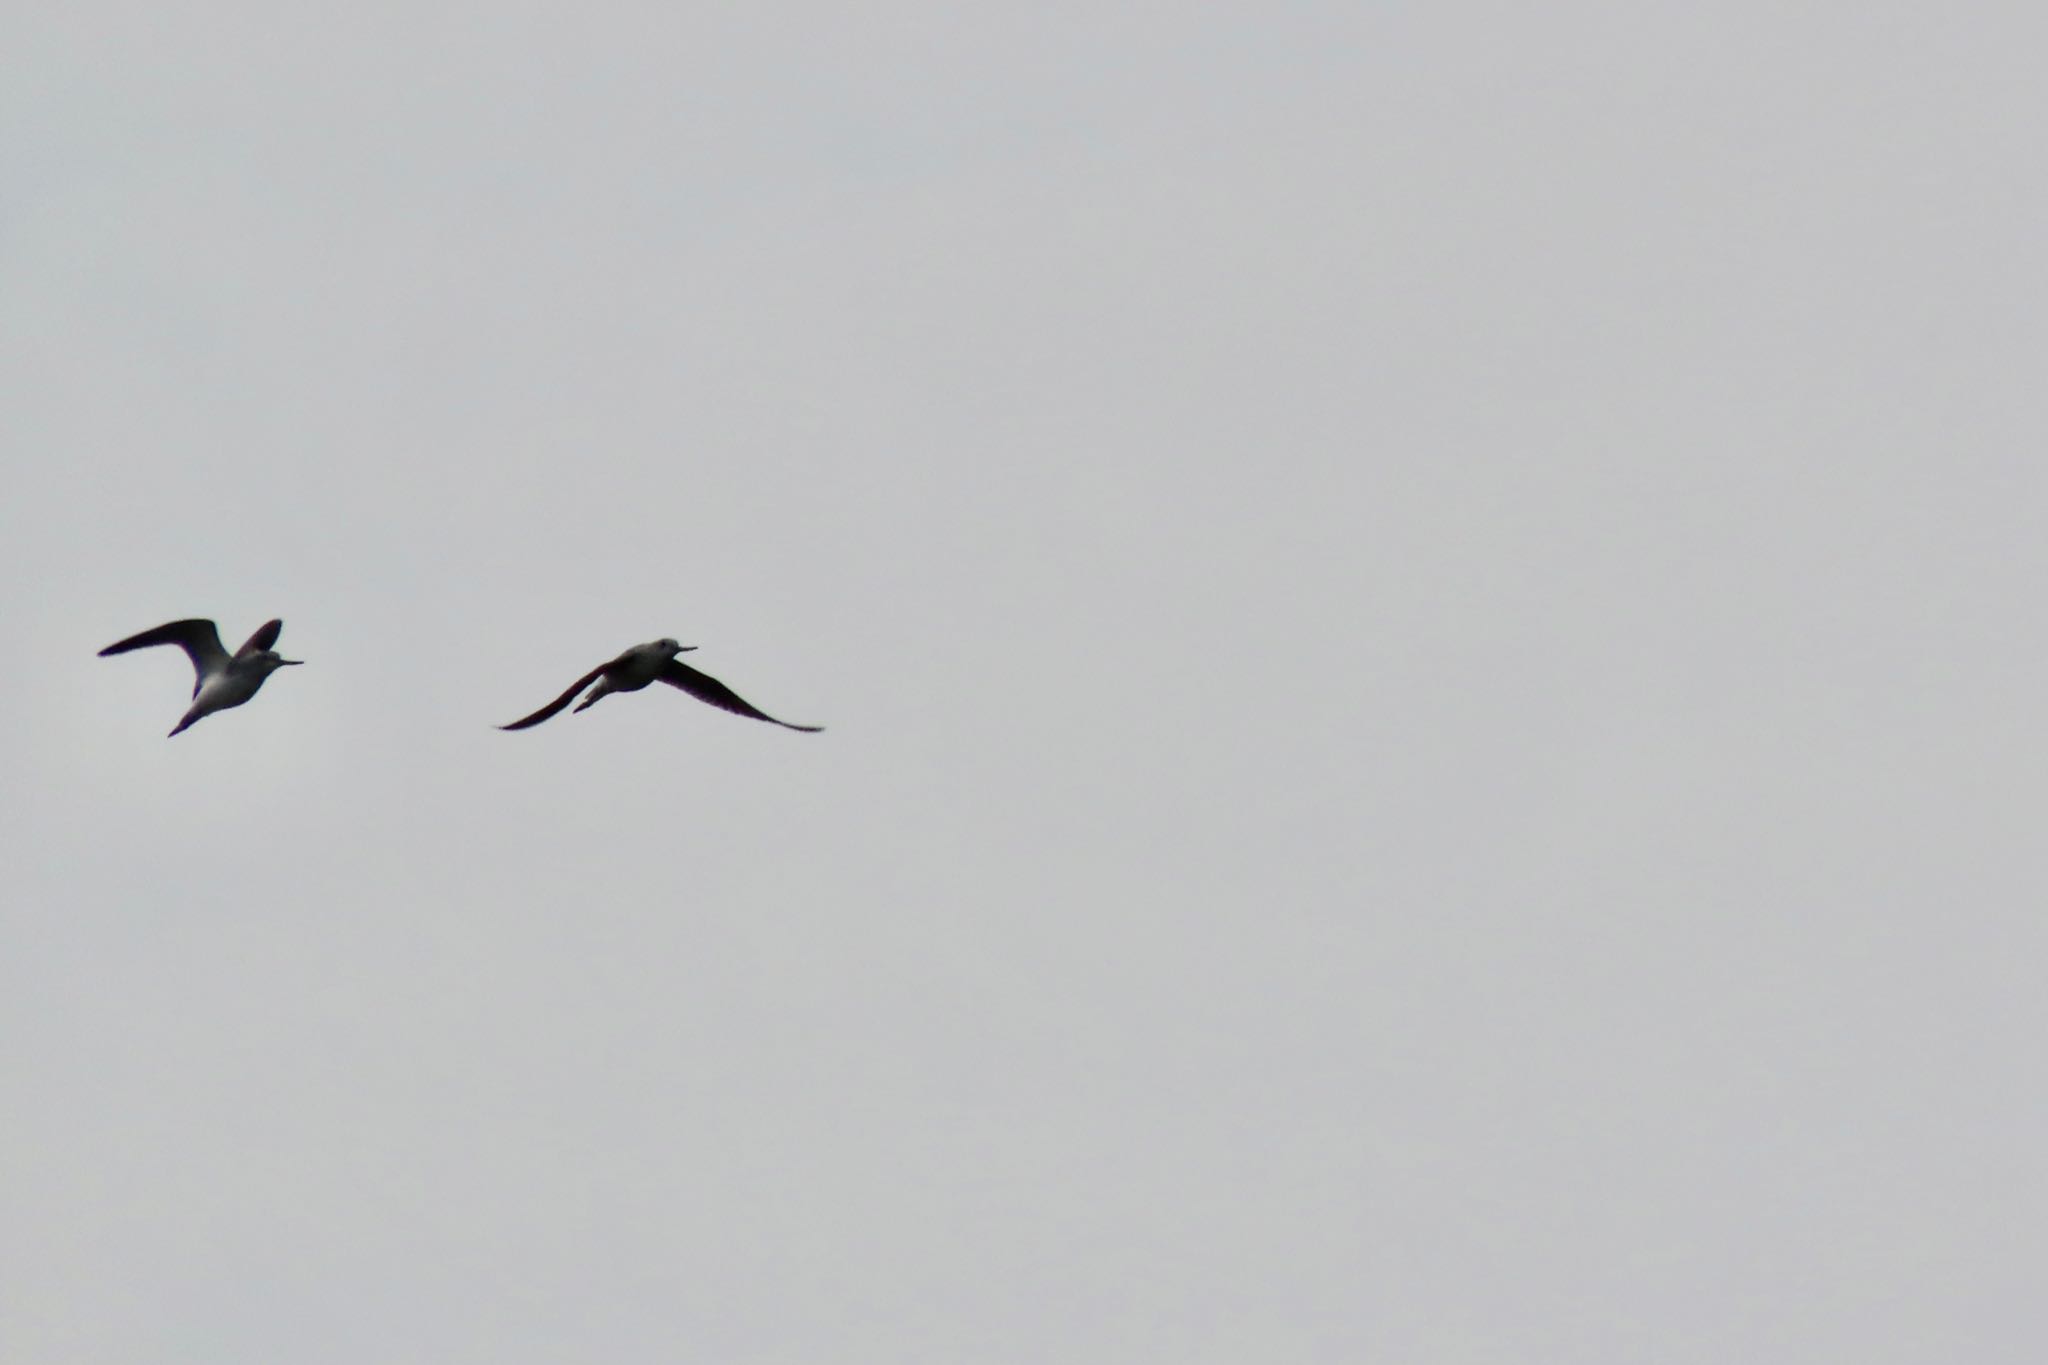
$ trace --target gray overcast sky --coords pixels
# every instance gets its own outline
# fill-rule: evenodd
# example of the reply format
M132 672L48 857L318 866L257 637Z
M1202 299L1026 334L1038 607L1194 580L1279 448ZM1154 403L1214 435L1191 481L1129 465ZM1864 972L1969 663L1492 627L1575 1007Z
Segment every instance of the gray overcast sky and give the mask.
M0 744L0 1355L12 1365L524 1365L528 1362L2037 1362L2048 1348L2043 860L2044 254L2042 11L2020 4L1088 5L70 5L17 14L0 59L1 628L11 643ZM830 729L803 737L651 691L516 736L495 732L625 645L667 634L765 710ZM189 676L175 653L93 658L117 637L184 615L215 616L232 642L275 614L300 668L171 742Z

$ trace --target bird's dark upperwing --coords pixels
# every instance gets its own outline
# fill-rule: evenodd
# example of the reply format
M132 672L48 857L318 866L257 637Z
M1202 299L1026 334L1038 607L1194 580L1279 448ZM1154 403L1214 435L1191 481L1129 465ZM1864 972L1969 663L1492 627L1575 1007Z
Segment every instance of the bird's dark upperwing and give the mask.
M660 675L661 681L684 691L702 701L730 712L803 732L820 732L824 727L798 725L781 721L755 708L718 680L674 659L665 663Z
M127 638L99 651L99 656L105 657L160 645L175 645L186 653L195 671L194 696L207 675L225 668L229 658L222 646L214 622L202 619L186 619L168 623Z
M237 651L237 657L249 656L273 648L281 633L282 623L281 619L274 619L261 626Z
M573 701L577 695L603 675L610 664L606 664L592 670L573 684L557 698L539 710L515 722L498 727L503 730L514 731L538 725L556 715Z

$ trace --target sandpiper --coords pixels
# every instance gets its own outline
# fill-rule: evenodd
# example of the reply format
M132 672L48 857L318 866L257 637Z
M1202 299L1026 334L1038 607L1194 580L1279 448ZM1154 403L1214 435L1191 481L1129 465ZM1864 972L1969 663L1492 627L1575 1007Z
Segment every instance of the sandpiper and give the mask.
M281 633L282 621L274 619L261 626L231 657L223 648L215 623L205 619L188 619L171 622L124 639L99 651L101 658L159 645L175 645L185 651L195 671L192 705L169 735L174 736L211 713L241 705L252 698L272 672L279 668L304 662L281 658L272 648Z
M637 691L659 680L723 710L800 731L819 732L823 727L791 724L777 719L752 706L719 681L678 661L674 656L697 647L681 645L670 637L631 647L611 661L591 670L545 707L522 719L498 728L510 731L534 727L559 713L587 687L596 683L575 710L585 710L610 693Z

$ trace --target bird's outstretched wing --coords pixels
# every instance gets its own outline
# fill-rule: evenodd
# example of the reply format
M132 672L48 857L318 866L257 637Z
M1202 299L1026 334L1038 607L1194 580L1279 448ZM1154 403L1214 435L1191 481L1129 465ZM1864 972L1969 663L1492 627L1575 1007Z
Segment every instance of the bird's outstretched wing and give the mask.
M261 626L237 651L236 657L249 656L273 648L281 633L282 623L281 619L274 619Z
M556 715L573 701L579 693L596 681L610 665L606 664L595 668L574 683L558 697L539 710L515 722L498 727L503 730L514 731L538 725Z
M661 681L684 691L702 701L730 712L803 732L820 732L824 727L799 725L781 721L755 708L720 681L676 660L669 660L663 667L660 677Z
M229 659L222 645L214 621L202 619L186 619L168 623L124 639L99 651L100 658L158 645L175 645L185 652L195 671L194 697L206 677L225 668Z

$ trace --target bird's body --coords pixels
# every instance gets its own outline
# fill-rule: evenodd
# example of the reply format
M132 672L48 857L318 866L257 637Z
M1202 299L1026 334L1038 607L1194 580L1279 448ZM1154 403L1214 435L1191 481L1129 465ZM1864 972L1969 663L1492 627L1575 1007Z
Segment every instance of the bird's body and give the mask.
M281 632L282 620L271 620L257 630L232 656L223 648L214 622L202 619L187 619L171 622L130 637L98 651L101 658L159 645L175 645L185 652L195 671L192 704L170 735L175 736L205 716L247 703L275 669L304 662L281 658L272 648Z
M691 648L667 638L628 648L613 660L587 673L551 703L521 720L498 728L515 731L538 725L559 713L589 687L589 692L574 709L581 712L611 693L638 691L659 680L721 709L798 731L817 732L824 727L796 725L778 720L753 707L721 682L680 662L674 656Z

